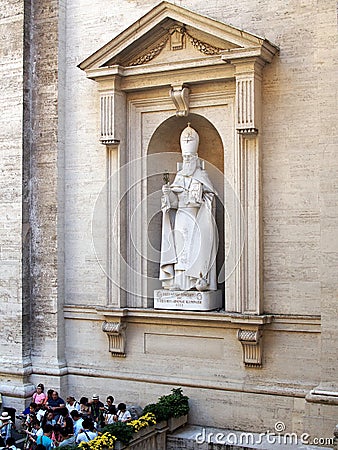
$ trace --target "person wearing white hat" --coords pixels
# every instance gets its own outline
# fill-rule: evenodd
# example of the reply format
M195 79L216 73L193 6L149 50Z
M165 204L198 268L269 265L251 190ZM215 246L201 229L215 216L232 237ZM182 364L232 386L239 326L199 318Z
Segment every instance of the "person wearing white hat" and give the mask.
M6 442L8 438L12 437L12 428L13 424L11 420L11 416L8 414L10 413L3 411L0 417L0 423L1 421L0 428L0 447L4 447Z
M103 417L104 411L104 404L100 401L99 396L98 394L94 394L92 397L91 408L91 417L94 422L95 426L99 431L103 425L104 427L104 415Z

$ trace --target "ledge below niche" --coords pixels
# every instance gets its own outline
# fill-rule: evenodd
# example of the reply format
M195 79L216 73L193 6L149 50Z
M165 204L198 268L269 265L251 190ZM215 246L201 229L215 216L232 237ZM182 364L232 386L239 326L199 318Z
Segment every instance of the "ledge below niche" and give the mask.
M160 322L161 323L167 319L171 321L190 322L200 322L200 326L210 326L211 321L214 327L224 327L225 324L233 325L237 324L242 325L263 325L271 323L273 319L273 315L251 315L247 314L231 313L223 311L190 311L168 310L160 310L152 308L113 308L108 306L106 307L96 307L97 314L101 314L105 317L125 317L129 322L156 323Z

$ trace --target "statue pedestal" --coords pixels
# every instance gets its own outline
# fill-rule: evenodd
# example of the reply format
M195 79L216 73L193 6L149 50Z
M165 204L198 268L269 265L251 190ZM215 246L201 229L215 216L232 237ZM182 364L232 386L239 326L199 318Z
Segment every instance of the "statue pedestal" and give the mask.
M208 311L220 308L222 308L222 290L212 291L174 291L162 289L162 290L154 290L154 308L159 309L167 309L193 311Z

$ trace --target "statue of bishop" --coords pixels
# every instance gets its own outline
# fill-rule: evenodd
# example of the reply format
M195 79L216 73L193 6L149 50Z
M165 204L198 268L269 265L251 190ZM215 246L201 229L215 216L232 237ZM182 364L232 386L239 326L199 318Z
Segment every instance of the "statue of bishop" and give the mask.
M178 291L198 290L202 291L217 290L216 271L216 257L218 246L218 234L215 219L215 191L210 181L207 173L204 169L198 156L199 134L188 124L181 134L180 139L183 160L182 169L178 171L172 184L164 184L162 188L162 210L163 214L162 231L160 273L163 289Z

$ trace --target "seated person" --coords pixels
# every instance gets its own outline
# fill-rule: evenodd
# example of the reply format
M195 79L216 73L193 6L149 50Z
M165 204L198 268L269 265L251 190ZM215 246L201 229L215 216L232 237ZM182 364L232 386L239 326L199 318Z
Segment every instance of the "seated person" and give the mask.
M96 438L98 434L96 430L95 431L94 422L89 418L85 418L83 421L82 428L82 432L79 433L76 439L76 444L78 444L81 442L87 442Z
M46 403L46 406L54 411L56 421L59 417L60 413L60 409L65 407L65 402L60 396L59 398L58 392L54 390L52 393L51 399L48 399Z
M77 401L76 401L74 396L73 395L69 395L66 399L66 406L70 414L72 410L76 410L80 412L80 403Z
M73 421L74 430L74 434L76 438L77 436L82 429L83 421L84 420L76 410L73 410L70 414Z
M95 394L94 394L92 398L92 401L90 405L91 411L91 417L95 424L96 428L100 429L104 424L104 416L103 418L104 412L104 405L99 399L99 395Z
M43 428L43 434L42 436L38 436L36 441L37 445L41 445L45 447L46 450L52 450L52 449L54 446L53 441L51 437L52 435L53 429L52 425L48 424L46 424Z
M33 395L32 398L32 402L36 403L39 406L44 405L47 399L47 395L44 392L44 385L41 383L39 383L36 388L36 390Z
M26 414L25 419L22 425L24 429L30 429L31 427L31 423L35 420L37 419L37 414L38 406L35 402L31 402L28 408L28 414ZM27 409L22 413L24 414Z
M47 397L45 403L45 404L50 400L52 399L52 395L54 391L53 389L48 389L47 392Z
M60 424L58 423L56 423L53 427L51 438L53 442L53 446L56 447L58 447L59 443L62 441L62 437L61 432L62 428Z
M3 411L0 417L0 447L4 447L6 442L8 438L12 437L12 433L13 423L9 414L10 413Z
M14 438L10 437L6 440L6 447L5 445L4 449L17 450L18 450L16 446L16 442Z
M116 414L117 412L116 406L114 404L114 397L112 396L108 396L106 399L105 411L110 414Z
M75 445L75 435L68 432L67 429L62 429L61 432L62 439L58 446L60 449L60 447L71 446Z
M34 413L35 415L38 409L38 405L34 402L31 402L29 406L22 411L21 415L17 415L16 417L22 420L26 420L30 414Z
M55 414L54 414L53 410L46 410L44 417L42 419L41 424L43 428L45 426L43 425L49 424L52 426L54 426L57 422L55 418Z
M86 397L81 397L80 400L80 413L83 418L88 417L91 415L91 410L88 398Z
M116 421L116 417L117 411L116 406L112 403L114 402L114 398L112 396L108 396L106 399L106 403L104 407L104 411L103 415L104 421L104 425L108 425L113 423Z
M119 403L118 406L118 410L116 416L117 420L115 421L126 422L127 422L131 420L131 414L126 408L126 404L124 403Z
M69 434L73 434L74 426L72 418L69 416L69 412L67 408L65 407L61 409L60 410L60 415L59 419L57 423L64 429L67 429L68 433Z
M33 420L31 424L31 429L29 430L27 429L23 430L27 435L29 441L28 446L26 443L25 448L33 448L36 443L36 441L38 437L43 435L43 430L38 421L39 420Z
M45 405L41 405L39 409L39 406L38 409L36 413L36 417L39 422L42 423L42 421L45 416L47 412L47 409Z

